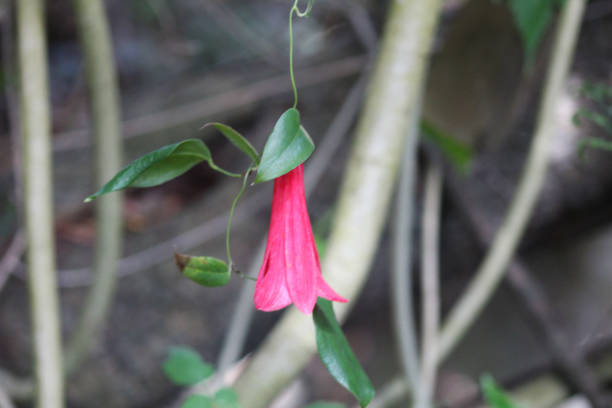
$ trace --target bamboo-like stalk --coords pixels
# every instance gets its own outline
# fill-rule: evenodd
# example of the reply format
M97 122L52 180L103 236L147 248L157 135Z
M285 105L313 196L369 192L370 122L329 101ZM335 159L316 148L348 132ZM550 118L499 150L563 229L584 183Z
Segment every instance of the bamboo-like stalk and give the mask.
M44 10L42 0L23 0L17 2L18 56L20 68L20 88L22 131L24 197L24 215L28 248L27 260L28 268L28 283L31 306L33 344L35 361L34 366L37 389L36 406L40 408L60 408L64 406L64 393L59 308L55 270L55 247L53 229L54 222L52 188L52 166L51 153L46 41L44 27Z
M414 196L417 173L417 161L419 124L418 120L413 120L412 125L406 132L406 140L402 160L395 207L395 219L392 225L392 245L390 290L394 331L399 360L405 376L408 380L409 387L418 395L421 389L421 373L419 365L417 333L414 315L412 256L413 241L412 239L415 201ZM421 111L420 107L413 112L415 118L419 118ZM417 104L422 105L422 87Z
M86 67L91 107L91 117L94 141L96 185L101 185L111 178L121 169L122 153L120 126L120 102L111 41L103 2L99 0L73 0ZM67 374L74 372L98 338L111 304L115 287L118 262L122 245L121 227L122 223L121 210L122 196L119 192L98 198L96 202L96 250L94 262L95 281L88 294L87 302L76 329L67 348L65 361Z
M422 224L421 235L421 285L422 307L421 366L421 392L416 393L418 398L416 404L416 408L428 408L433 406L433 397L436 381L438 332L440 307L439 278L439 240L442 197L443 177L442 166L435 157L431 157L425 174Z
M549 159L550 145L553 139L556 122L555 110L570 66L585 6L585 0L566 0L558 24L552 56L547 74L543 97L538 115L535 133L519 185L502 224L485 258L468 287L452 310L441 330L439 339L438 360L443 360L453 349L479 314L498 286L516 250L544 182Z
M426 57L429 52L441 1L395 0L390 3L389 17L376 66L370 85L364 112L360 120L356 138L341 189L336 218L329 241L323 268L328 283L342 295L352 300L348 305L335 305L339 320L344 319L363 286L387 216L388 207L397 176L399 164L405 142L405 132L416 118L412 111L418 108L419 90L425 73ZM283 317L264 342L234 386L241 400L254 408L267 406L271 399L291 381L311 358L315 350L314 328L311 319L292 308Z

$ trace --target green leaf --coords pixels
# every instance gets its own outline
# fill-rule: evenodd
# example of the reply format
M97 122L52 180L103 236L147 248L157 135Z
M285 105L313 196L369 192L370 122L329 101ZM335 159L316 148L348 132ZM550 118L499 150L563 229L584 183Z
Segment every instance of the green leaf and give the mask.
M244 153L251 158L254 163L258 165L260 161L259 153L257 151L251 144L247 139L234 129L224 124L216 122L208 123L203 126L202 129L209 126L213 126L220 132L233 144Z
M314 150L314 144L306 131L300 124L300 116L298 111L294 108L290 108L281 115L266 143L263 151L256 178L255 183L265 182L274 179L287 173L301 164L311 155Z
M213 408L213 403L211 398L207 396L201 395L192 395L182 404L181 408Z
M375 391L368 377L355 356L336 319L331 302L323 298L319 298L313 312L313 318L316 329L316 342L320 358L331 374L339 383L353 393L362 407L366 407L373 398Z
M169 354L164 362L162 368L167 377L176 385L187 386L193 385L211 376L214 372L213 366L203 361L199 354L194 350L188 347L173 347L169 350Z
M194 256L186 255L175 252L175 262L181 273L193 281L201 285L208 287L213 287L224 286L229 282L231 275L228 265L223 261L216 258L204 256Z
M606 151L612 152L612 142L604 139L594 137L591 137L580 140L579 144L578 153L579 151L579 156L583 156L587 148L593 148Z
M473 152L470 146L451 136L442 131L430 122L422 118L421 123L421 128L423 135L435 145L462 173L468 173L472 164L473 156Z
M238 397L235 391L230 388L222 388L215 393L214 402L214 408L240 408L240 404L238 402Z
M220 168L214 163L209 149L200 139L189 139L184 141L160 148L135 160L123 169L95 193L86 198L86 203L102 195L130 187L150 187L162 184L183 174L194 166L206 160L210 167L224 174L235 177L240 177L240 175L228 172Z
M480 380L481 388L485 398L488 404L491 408L521 408L516 404L498 387L493 378L489 375L483 375Z
M333 402L318 401L307 406L304 408L346 408L346 405L341 403Z
M562 0L510 0L509 5L516 25L520 33L523 43L527 65L531 64L536 53L539 44L542 37L552 20L554 10L556 6L562 3Z
M585 81L582 86L580 91L581 95L589 99L607 107L606 100L612 98L612 87L605 83L597 82Z
M572 119L575 125L580 126L582 121L580 119L584 118L589 120L607 132L612 134L612 119L600 113L583 108L580 108L575 114Z

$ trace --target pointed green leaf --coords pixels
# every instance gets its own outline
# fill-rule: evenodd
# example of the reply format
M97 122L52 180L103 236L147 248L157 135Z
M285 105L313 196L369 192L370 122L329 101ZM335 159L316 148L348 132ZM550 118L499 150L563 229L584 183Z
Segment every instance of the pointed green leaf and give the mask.
M287 173L301 164L311 155L314 150L314 144L306 131L300 124L300 116L298 111L294 108L290 108L281 115L267 141L263 151L256 178L255 183L265 182L274 179Z
M490 408L521 408L516 404L498 387L493 378L489 375L483 375L480 380L481 388L485 398Z
M213 408L213 402L211 398L207 396L201 395L191 395L181 406L181 408Z
M572 119L575 125L580 126L583 118L590 121L608 133L612 134L612 118L595 111L590 110L585 108L580 108L574 115Z
M209 149L200 139L189 139L184 141L160 148L135 160L123 169L95 193L85 199L86 203L102 195L130 187L150 187L162 184L183 174L194 166L206 160L210 167L227 175L238 177L241 175L228 172L220 168L214 163Z
M552 20L554 10L558 5L562 4L562 0L510 0L509 4L514 20L522 39L525 52L526 61L527 65L531 64L536 53L539 44L542 37Z
M612 152L612 141L607 140L595 137L590 137L580 140L578 147L578 152L581 157L585 154L587 148L592 148Z
M193 281L203 286L212 287L224 286L230 281L231 274L227 264L223 261L216 258L203 256L194 256L186 255L175 252L175 262L181 273Z
M194 350L188 347L173 347L169 350L169 354L164 362L162 367L165 374L171 381L177 385L186 386L193 385L211 376L214 372L212 365L204 362L198 353Z
M585 81L580 91L581 95L587 98L600 104L604 108L608 107L607 99L612 99L612 87L603 82L597 82Z
M468 173L473 160L473 153L471 148L456 138L447 134L425 119L421 119L421 130L425 138L431 141L441 152L445 156L463 173Z
M233 144L240 150L244 153L251 158L251 159L255 164L259 164L260 160L259 154L255 148L251 144L247 139L234 129L224 124L216 122L208 123L203 126L202 129L209 126L213 126L220 132Z
M240 405L238 401L238 397L235 391L230 388L222 388L215 393L214 400L214 408L240 408Z
M366 407L373 398L375 391L368 377L355 356L336 319L331 302L323 298L319 298L313 312L313 318L316 329L316 343L321 360L335 379L343 386L353 393L362 407Z

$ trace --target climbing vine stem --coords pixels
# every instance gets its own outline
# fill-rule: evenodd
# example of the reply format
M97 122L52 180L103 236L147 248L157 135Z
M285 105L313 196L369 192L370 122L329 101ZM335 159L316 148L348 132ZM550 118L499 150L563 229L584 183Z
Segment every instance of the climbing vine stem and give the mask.
M228 268L230 273L234 271L233 261L231 256L230 243L230 238L231 226L234 212L238 201L244 192L246 188L248 179L250 175L255 169L251 166L246 172L243 178L242 185L238 193L234 199L229 212L228 221L226 229L226 252L228 263Z
M290 76L294 97L294 101L293 108L297 108L298 100L298 95L297 88L295 80L293 58L294 50L293 27L293 17L294 13L299 17L307 17L309 16L313 6L314 0L309 0L305 10L301 11L299 8L299 0L295 0L293 5L290 11L289 18L289 64Z

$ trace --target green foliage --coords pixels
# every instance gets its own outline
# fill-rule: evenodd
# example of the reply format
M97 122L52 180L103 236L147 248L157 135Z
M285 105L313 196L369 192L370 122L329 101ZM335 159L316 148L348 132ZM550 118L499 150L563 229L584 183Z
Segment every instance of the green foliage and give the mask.
M203 361L200 355L194 350L188 347L172 347L169 351L168 356L162 366L164 372L168 379L177 385L186 386L191 386L211 376L214 372L213 366Z
M585 152L587 148L593 148L607 151L612 152L612 141L600 138L594 137L590 137L580 140L578 152L580 156L584 156Z
M532 62L542 37L551 23L555 8L563 4L564 0L509 0L509 6L513 16L516 25L520 33L523 43L526 61L528 65Z
M13 233L17 220L16 208L11 202L0 195L0 237L4 237L8 236Z
M264 148L255 181L257 183L268 181L283 175L292 170L305 161L312 153L314 149L314 144L305 130L300 124L300 115L296 108L290 108L282 114L276 123L272 132L268 139Z
M320 401L308 405L304 408L345 408L346 406L345 404L334 402L330 402Z
M589 99L598 103L606 109L608 113L612 114L612 107L611 103L612 99L612 87L604 83L597 82L585 81L580 91L581 95Z
M590 108L582 107L575 113L572 119L575 126L582 126L585 121L593 124L608 134L612 136L612 87L604 83L597 83L586 81L581 89L580 94L596 104ZM612 141L599 137L588 137L579 141L579 155L583 156L588 147L601 150L612 151Z
M135 160L127 166L95 193L85 199L86 203L102 195L130 187L150 187L162 184L183 174L194 166L204 161L208 162L210 167L229 176L240 177L240 175L228 172L220 168L213 162L211 153L207 146L199 139L189 139L184 141L160 148Z
M192 256L181 254L175 252L174 256L176 265L182 273L184 275L193 281L201 285L208 287L213 287L224 286L229 282L231 275L228 265L223 261L212 257L204 256Z
M470 146L467 145L438 128L430 122L422 118L421 125L421 130L425 138L433 143L448 160L462 173L468 173L472 164L473 156L473 152Z
M240 150L248 156L255 164L259 164L260 160L259 154L257 151L250 143L247 139L234 129L222 123L215 122L206 124L201 128L203 129L209 126L213 126L220 132L233 144Z
M234 390L230 388L222 388L215 393L214 399L213 408L240 408L240 404L238 402L238 397Z
M490 408L522 408L513 402L497 385L493 378L489 375L483 375L480 380L481 388L484 395L486 401Z
M331 302L323 298L319 298L313 312L313 318L316 329L316 342L320 358L331 374L339 383L353 393L362 407L366 407L373 398L375 391L370 381L353 352L336 319Z
M181 408L213 408L213 401L210 397L202 395L192 395L182 404Z
M194 395L188 398L182 406L181 408L242 408L238 402L238 398L235 392L229 388L224 388L217 391L213 397L202 395Z
M585 119L591 122L607 132L608 133L612 134L612 118L604 114L584 108L580 108L573 117L573 123L577 126L581 126L584 119Z

